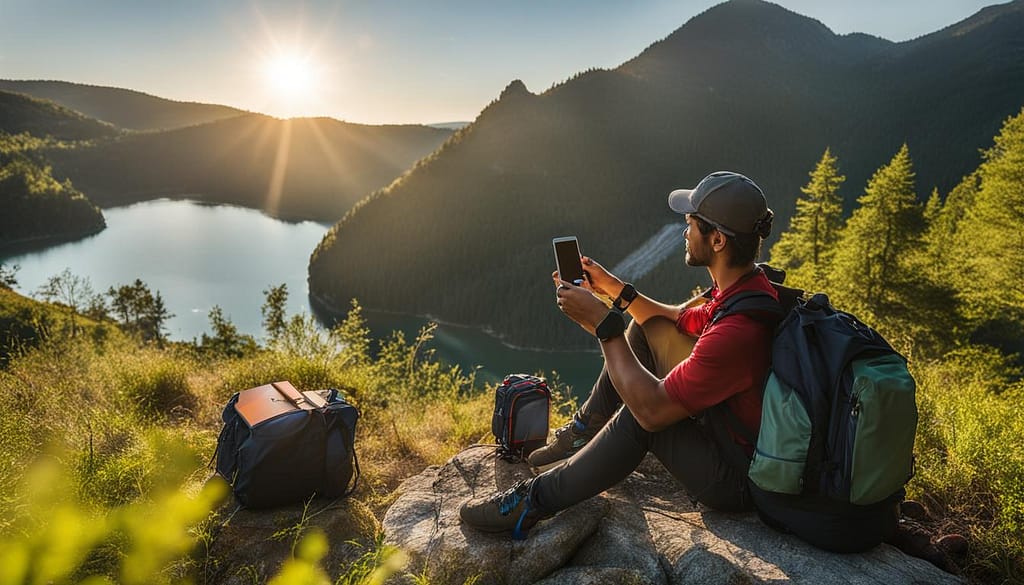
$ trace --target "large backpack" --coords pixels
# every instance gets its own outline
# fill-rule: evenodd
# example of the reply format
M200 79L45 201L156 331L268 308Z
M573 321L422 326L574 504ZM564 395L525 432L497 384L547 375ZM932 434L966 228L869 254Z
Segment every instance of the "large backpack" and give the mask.
M515 462L523 460L533 451L545 445L549 429L550 389L544 379L524 374L511 374L506 376L496 390L495 399L495 406L492 418L492 431L497 441L499 455L506 460Z
M777 326L772 347L771 366L764 389L761 426L752 462L730 439L727 457L747 471L752 499L762 519L771 527L794 534L823 549L840 552L864 551L891 537L898 523L898 506L905 494L904 487L913 474L913 447L917 421L915 383L907 369L906 361L879 334L852 315L832 307L827 296L819 293L806 300L795 290L772 282L779 294L784 316ZM713 318L719 319L730 313L745 313L758 318L780 311L769 296L757 293L729 299ZM716 409L716 417L740 435L751 435L725 405Z
M316 391L300 392L285 380L234 393L222 412L223 426L215 453L216 471L229 482L239 502L249 508L262 508L299 503L313 496L333 498L350 494L356 487L359 470L354 444L358 411L333 388L325 397Z

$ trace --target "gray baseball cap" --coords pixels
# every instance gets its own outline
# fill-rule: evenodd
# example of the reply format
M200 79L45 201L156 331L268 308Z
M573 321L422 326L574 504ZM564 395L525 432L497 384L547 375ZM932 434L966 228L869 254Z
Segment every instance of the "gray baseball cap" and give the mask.
M727 235L764 233L761 237L767 237L765 222L770 231L772 213L760 188L750 179L740 174L728 171L719 171L710 174L700 181L694 189L678 189L671 192L668 198L669 207L677 213L695 215L710 223Z

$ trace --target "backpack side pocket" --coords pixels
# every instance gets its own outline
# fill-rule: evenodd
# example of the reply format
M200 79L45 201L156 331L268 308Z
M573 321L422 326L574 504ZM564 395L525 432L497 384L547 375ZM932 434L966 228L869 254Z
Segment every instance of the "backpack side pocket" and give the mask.
M851 415L856 429L850 473L850 503L864 505L873 504L888 498L905 484L912 475L915 433L918 416L915 399L915 384L901 356L890 354L853 361L852 367L854 376L854 404Z
M766 383L763 401L761 427L753 459L747 476L758 486L765 491L788 494L800 494L803 489L803 478L812 430L811 421L801 400L796 391L778 379L772 371Z

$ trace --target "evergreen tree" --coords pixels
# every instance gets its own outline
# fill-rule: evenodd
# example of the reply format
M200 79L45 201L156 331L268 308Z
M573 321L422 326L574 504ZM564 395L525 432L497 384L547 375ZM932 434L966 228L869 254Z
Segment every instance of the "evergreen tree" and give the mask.
M164 335L165 325L166 321L176 316L169 312L166 307L161 295L158 291L156 294L151 296L145 314L145 319L146 327L144 333L145 337L155 339L159 347L163 347L165 339Z
M854 211L841 234L828 279L833 302L837 307L857 314L871 325L883 320L910 318L911 292L915 278L912 268L912 255L920 241L923 220L921 206L917 203L914 188L914 174L908 147L904 144L889 163L877 171L869 182L865 194L858 199L859 207Z
M131 286L123 285L117 288L111 287L107 290L107 295L111 297L111 308L114 312L115 316L126 330L129 326L132 312L132 304L133 298Z
M158 345L162 347L165 340L164 333L166 321L174 317L167 309L160 293L153 293L141 279L137 279L130 285L122 285L116 288L111 287L106 294L111 297L111 307L125 331L136 333L144 341L155 340Z
M946 197L944 201L939 200L938 190L934 191L925 208L926 229L923 237L924 243L924 269L933 280L946 282L953 286L960 286L964 283L960 277L962 260L955 251L956 241L961 219L966 211L973 203L978 186L978 173L967 175Z
M271 343L276 342L281 336L287 326L286 315L286 307L288 295L287 284L283 283L277 286L272 286L268 289L263 291L266 300L261 309L263 319L262 323Z
M967 317L978 321L1011 319L1019 323L1024 322L1024 201L1024 110L1019 114L1008 119L995 139L995 145L985 152L978 173L978 186L972 202L963 209L955 238L956 255L961 267L958 291Z
M210 309L208 314L213 335L202 334L200 345L202 350L215 354L232 357L241 357L256 350L257 346L252 336L240 333L235 325L217 304Z
M805 195L797 199L795 212L790 221L789 229L781 235L779 240L771 249L771 262L774 266L787 270L787 285L808 290L827 288L824 283L834 251L842 220L842 200L838 191L846 177L839 174L836 157L827 148L813 171L809 175L811 181L800 190Z

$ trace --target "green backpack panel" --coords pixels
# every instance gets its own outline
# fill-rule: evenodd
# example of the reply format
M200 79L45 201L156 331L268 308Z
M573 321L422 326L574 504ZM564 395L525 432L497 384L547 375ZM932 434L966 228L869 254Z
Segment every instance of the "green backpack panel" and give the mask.
M854 504L865 505L882 501L901 488L913 474L912 456L917 418L914 381L901 357L894 353L854 361L851 366L854 374L853 392L856 424L852 463L849 501Z

